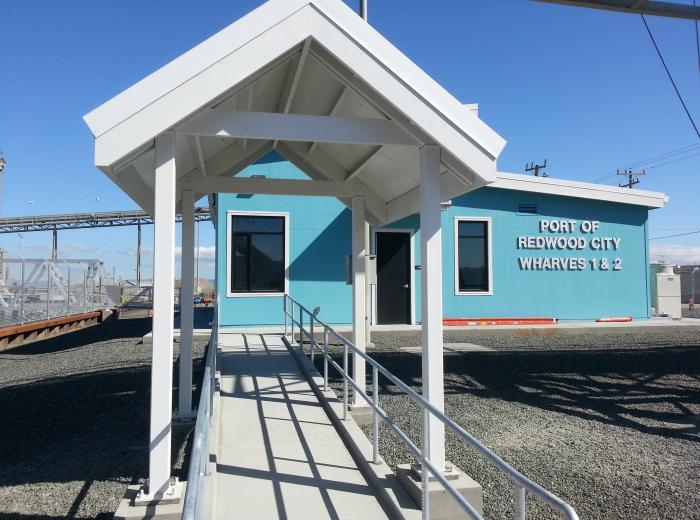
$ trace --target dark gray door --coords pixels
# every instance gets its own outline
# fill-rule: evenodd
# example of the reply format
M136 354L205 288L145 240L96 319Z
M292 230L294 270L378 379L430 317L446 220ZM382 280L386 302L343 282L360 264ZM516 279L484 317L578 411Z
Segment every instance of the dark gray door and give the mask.
M377 316L379 324L411 324L411 285L410 246L410 234L402 232L377 232L376 239L377 295Z

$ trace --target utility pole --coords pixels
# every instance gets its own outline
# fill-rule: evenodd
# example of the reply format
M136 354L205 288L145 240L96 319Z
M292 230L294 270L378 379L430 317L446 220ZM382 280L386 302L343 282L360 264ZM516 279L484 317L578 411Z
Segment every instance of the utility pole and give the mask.
M533 163L526 164L525 168L525 172L532 172L535 177L548 177L547 173L543 171L547 166L547 159L545 159L543 164L541 165ZM541 169L542 171L540 175Z
M360 15L366 22L368 19L368 5L367 7L368 0L360 0Z
M137 226L137 246L136 269L136 285L141 288L141 256L142 238L142 234L141 225L140 222Z
M626 169L624 170L617 170L616 175L620 176L627 177L628 181L626 184L619 184L620 187L624 187L632 189L634 186L640 182L639 177L647 175L645 170L635 173L630 169Z

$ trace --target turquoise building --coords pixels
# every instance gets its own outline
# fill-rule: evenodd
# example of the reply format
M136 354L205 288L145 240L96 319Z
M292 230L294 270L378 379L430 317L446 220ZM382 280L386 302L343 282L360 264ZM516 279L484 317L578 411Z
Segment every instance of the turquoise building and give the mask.
M650 318L648 231L648 210L661 207L668 201L664 194L546 178L501 173L496 182L444 203L442 217L444 319L547 318L562 320L591 320L614 317ZM309 308L320 307L319 317L328 324L349 324L352 319L352 294L348 269L351 250L351 211L342 201L332 197L220 194L216 197L217 229L217 290L220 296L220 320L224 326L277 325L283 323L282 295L286 292ZM369 286L369 312L372 324L417 324L421 323L419 222L417 214L383 228L370 228ZM274 151L242 172L237 177L263 177L273 179L307 179L306 175Z

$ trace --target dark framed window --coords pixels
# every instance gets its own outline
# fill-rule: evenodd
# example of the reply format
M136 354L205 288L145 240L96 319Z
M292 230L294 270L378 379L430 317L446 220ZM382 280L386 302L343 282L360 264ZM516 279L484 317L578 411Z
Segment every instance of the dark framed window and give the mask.
M231 215L231 254L230 287L232 293L283 293L285 289L285 260L286 256L285 245L285 216Z
M489 230L490 222L486 220L457 220L457 262L458 292L463 293L476 293L489 292L491 289L490 285Z

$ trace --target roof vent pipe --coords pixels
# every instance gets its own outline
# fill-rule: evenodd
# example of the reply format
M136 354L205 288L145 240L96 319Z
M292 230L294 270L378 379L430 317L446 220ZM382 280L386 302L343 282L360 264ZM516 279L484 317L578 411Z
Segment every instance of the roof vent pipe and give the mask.
M360 0L360 15L366 22L368 19L368 13L367 4L368 0Z

